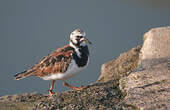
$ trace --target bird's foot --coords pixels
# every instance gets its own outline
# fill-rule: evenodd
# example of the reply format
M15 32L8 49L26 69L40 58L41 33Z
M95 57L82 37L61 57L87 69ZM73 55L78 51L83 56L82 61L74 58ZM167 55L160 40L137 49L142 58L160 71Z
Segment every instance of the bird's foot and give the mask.
M82 90L86 88L87 88L87 86L83 86L81 87L77 87L71 88L74 90Z
M66 86L73 89L74 90L81 90L87 88L87 86L80 87L76 87L71 85L66 82L64 82L64 86Z
M56 94L51 90L49 90L49 94L52 95Z

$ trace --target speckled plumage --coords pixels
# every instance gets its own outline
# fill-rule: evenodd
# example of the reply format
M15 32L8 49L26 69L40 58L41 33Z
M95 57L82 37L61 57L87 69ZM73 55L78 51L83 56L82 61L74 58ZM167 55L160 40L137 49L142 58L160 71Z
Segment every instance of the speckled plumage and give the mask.
M78 73L82 70L87 67L89 60L89 52L87 44L91 42L86 38L85 39L85 35L84 31L80 30L81 29L77 29L73 31L70 36L70 44L65 45L65 46L54 51L52 53L45 57L37 63L31 68L23 72L17 74L13 77L17 80L30 76L37 76L44 79L45 80L53 80L52 83L52 85L50 89L50 93L52 93L52 89L54 84L54 80L60 79L61 80L65 80L73 76ZM70 85L65 82L65 85L74 89L80 89Z

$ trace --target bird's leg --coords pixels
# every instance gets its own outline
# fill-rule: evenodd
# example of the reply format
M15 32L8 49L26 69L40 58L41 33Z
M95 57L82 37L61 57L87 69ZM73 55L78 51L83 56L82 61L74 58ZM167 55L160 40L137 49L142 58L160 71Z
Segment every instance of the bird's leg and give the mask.
M49 94L52 95L55 93L53 92L52 92L55 81L56 80L52 80L51 86L49 90Z
M66 86L73 89L74 90L81 90L88 87L84 86L86 87L75 87L71 85L64 81L64 86Z

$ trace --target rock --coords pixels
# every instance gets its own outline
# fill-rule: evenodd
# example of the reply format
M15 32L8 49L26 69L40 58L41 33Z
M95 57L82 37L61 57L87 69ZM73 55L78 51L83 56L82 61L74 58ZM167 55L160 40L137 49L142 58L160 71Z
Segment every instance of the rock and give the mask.
M169 49L170 45L170 26L168 27L156 28L152 29L144 35L144 41L143 46L141 51L142 53L142 60L146 59L161 58L165 58L170 56L169 53L170 55L170 47Z
M0 97L0 110L137 110L141 109L154 110L166 110L170 109L170 47L170 27L164 27L162 28L158 28L152 29L144 35L144 43L142 47L138 46L125 53L121 54L116 60L110 61L102 65L101 74L97 82L90 85L87 88L80 91L75 91L71 90L54 94L56 95L51 96L47 94L31 93L20 94L3 96Z
M122 54L120 54L120 56L115 60L113 60L103 64L101 68L101 75L99 77L97 82L106 82L112 80L118 80L123 77L128 76L133 70L134 72L134 68L135 70L138 64L139 56L139 54L141 47L140 45L136 47L131 49L131 50Z
M47 110L83 110L81 109L90 110L102 110L106 109L109 110L116 109L116 106L120 101L123 97L123 93L119 90L118 85L119 84L115 81L109 81L111 82L101 83L96 83L91 85L90 84L88 88L81 91L74 91L72 90L60 93L56 93L55 95L51 96L49 95L36 93L24 94L17 95L5 96L0 97L0 110Z
M142 52L141 56L140 54L141 60L140 64L145 68L146 68L155 64L158 64L165 61L166 60L170 58L170 27L163 27L161 28L156 28L152 29L144 35L144 41L143 46L141 50L141 54Z
M88 88L81 91L74 91L72 90L60 93L56 93L54 96L46 95L48 94L30 93L4 96L0 97L0 110L10 110L8 109L17 110L68 110L80 110L84 109L91 110L103 110L105 109L110 110L117 109L121 109L121 104L119 104L121 100L125 97L126 93L121 91L119 88L119 84L118 79L121 79L118 77L122 77L127 75L132 71L134 70L138 62L139 51L141 47L142 46L137 46L129 51L120 55L120 56L116 61L114 64L112 61L110 65L110 69L111 68L115 69L116 73L118 76L114 77L114 76L107 80L95 83L88 86ZM113 68L112 62L115 66Z
M128 107L138 109L142 109L153 110L157 109L158 110L166 110L170 109L170 27L165 27L161 28L158 28L152 29L144 35L144 42L143 46L141 50L140 59L138 67L136 70L136 72L132 72L129 76L120 80L120 86L121 90L127 93L127 95L122 103L122 107L123 105L125 110L127 106Z

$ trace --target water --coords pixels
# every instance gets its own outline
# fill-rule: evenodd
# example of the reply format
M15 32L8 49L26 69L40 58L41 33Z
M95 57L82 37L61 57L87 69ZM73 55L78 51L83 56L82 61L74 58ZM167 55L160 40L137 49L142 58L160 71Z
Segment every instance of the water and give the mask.
M100 69L102 64L107 61L114 59L119 56L119 54L126 51L139 44L142 44L142 35L150 29L150 28L170 25L170 9L168 3L152 2L143 2L125 1L121 0L117 1L110 0L104 1L93 0L79 1L64 0L60 1L32 0L1 0L0 3L0 70L1 77L0 78L0 95L14 94L19 93L32 92L36 91L42 93L46 93L50 85L50 81L45 81L39 78L33 77L26 78L18 81L13 80L13 75L19 72L21 72L29 68L43 57L47 55L54 50L68 43L69 35L75 28L80 28L86 31L87 37L93 44L89 47L91 55L90 62L88 68L76 76L67 81L76 86L86 85L96 81L100 74ZM62 85L62 81L56 81L54 90L61 92L69 89Z

